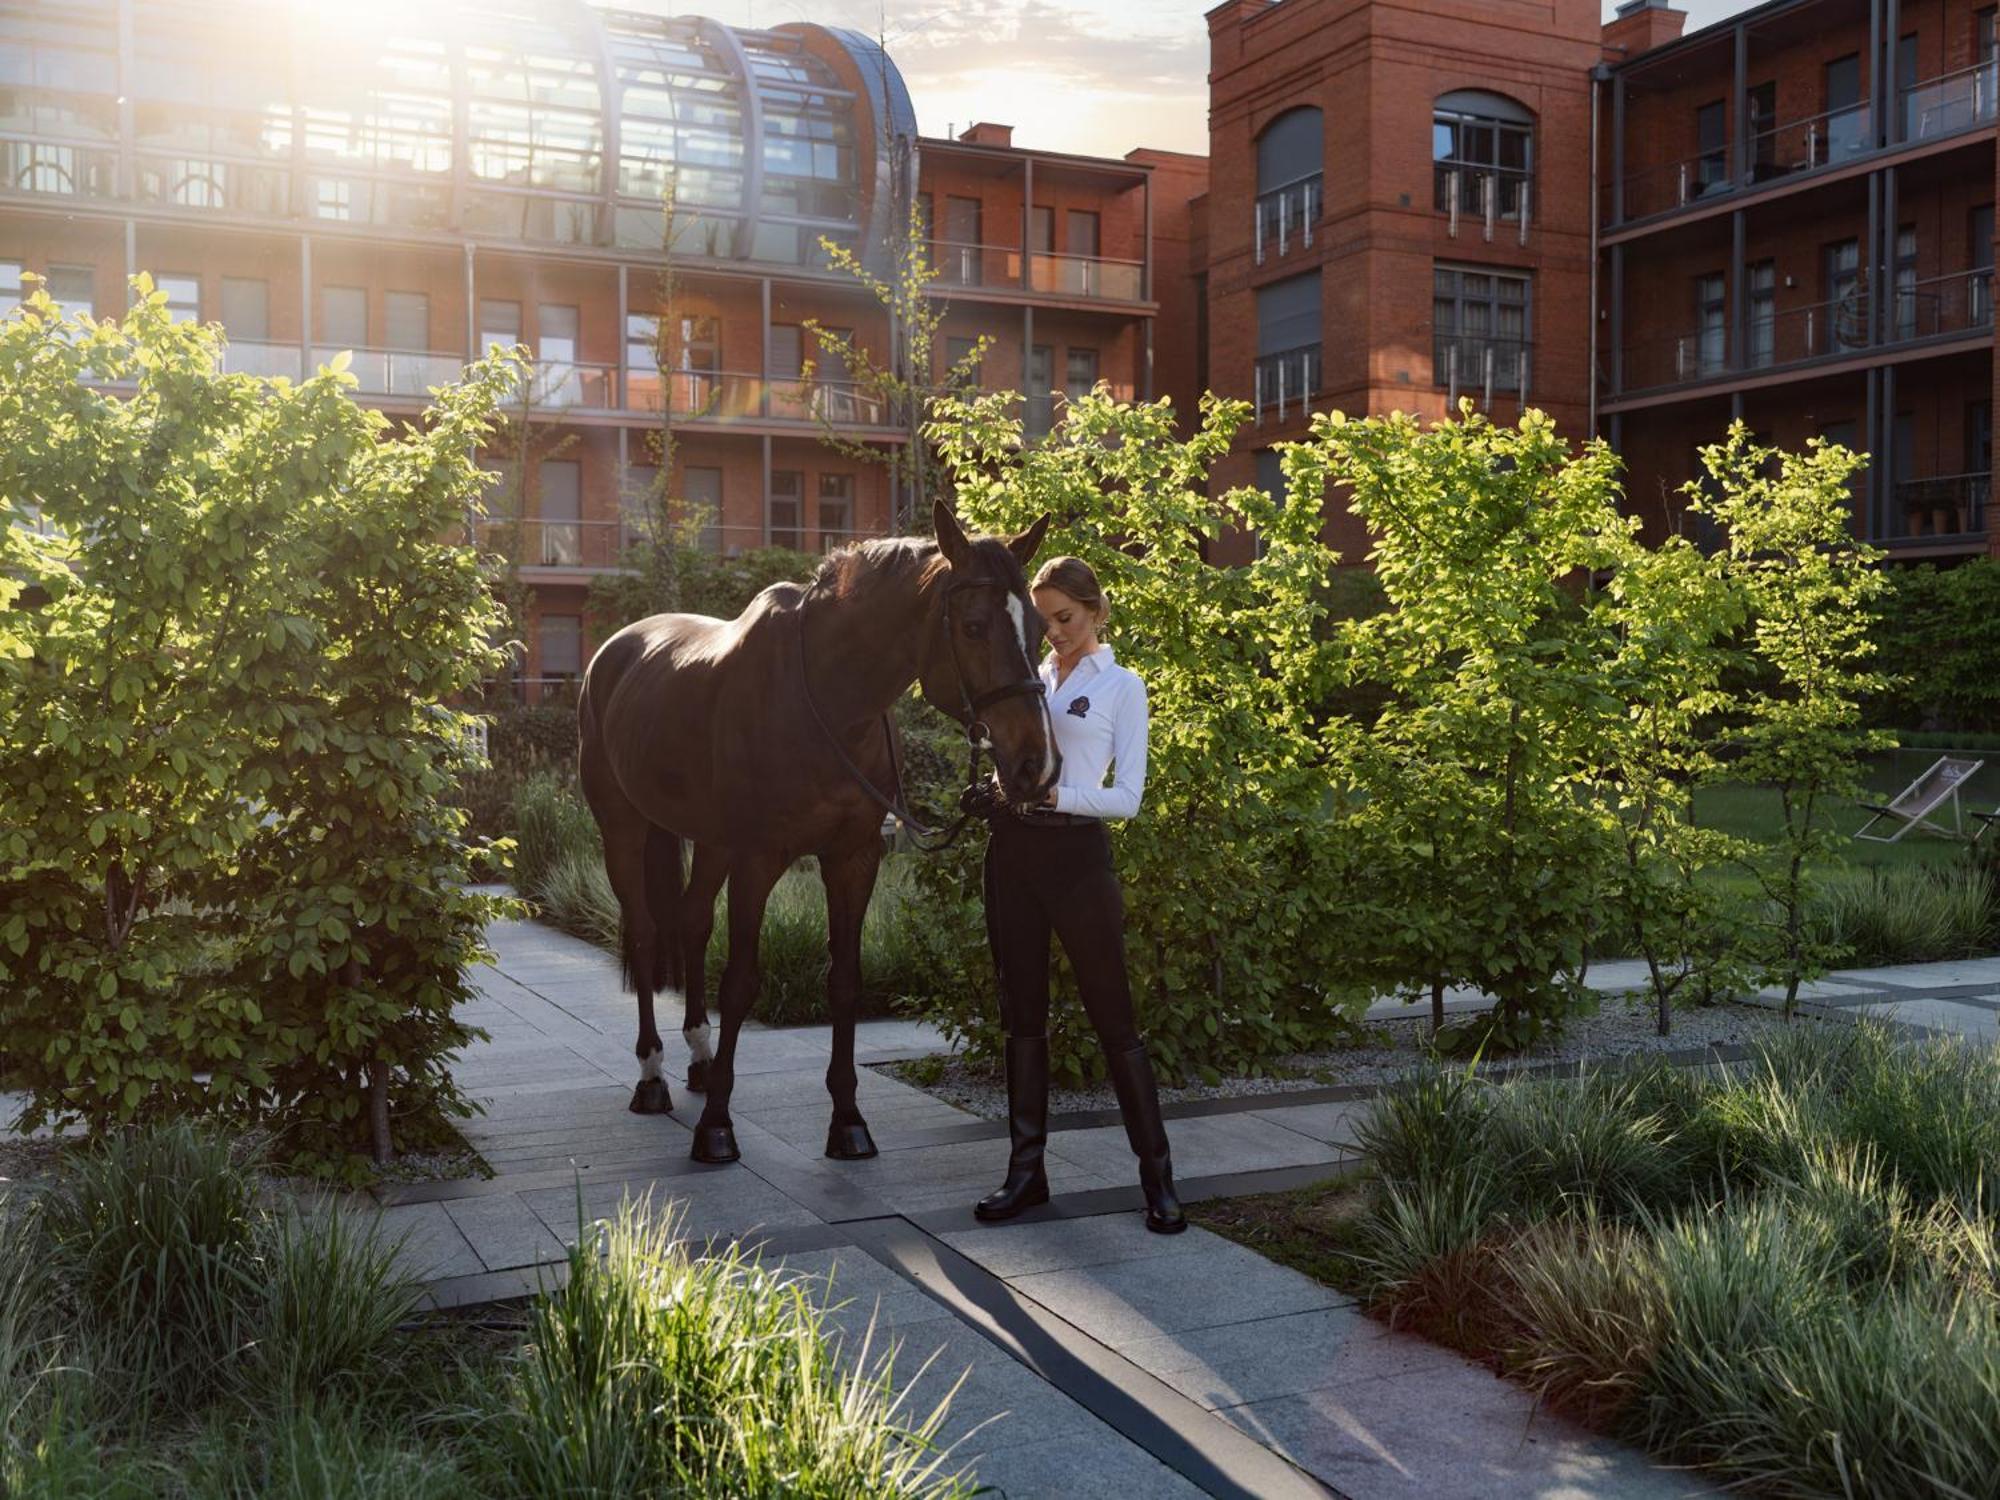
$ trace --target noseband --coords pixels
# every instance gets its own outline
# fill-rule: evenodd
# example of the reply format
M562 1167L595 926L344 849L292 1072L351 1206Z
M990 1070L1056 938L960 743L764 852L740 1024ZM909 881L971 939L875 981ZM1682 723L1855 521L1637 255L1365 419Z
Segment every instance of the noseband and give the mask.
M943 602L944 628L963 707L968 754L966 794L961 800L962 807L981 791L980 755L992 749L990 728L979 716L997 703L1023 696L1046 697L1046 687L1037 674L973 695L968 688L953 617L953 598L960 592L976 588L1009 588L999 579L962 579L946 584ZM927 853L949 848L974 816L969 808L942 832L925 824L904 805L901 755L888 711L881 720L892 769L893 796L881 792L846 753L813 698L804 658L804 600L796 613L796 642L804 697L815 723L852 779L882 808L898 819L918 838L934 841L920 846ZM807 592L818 586L817 579Z

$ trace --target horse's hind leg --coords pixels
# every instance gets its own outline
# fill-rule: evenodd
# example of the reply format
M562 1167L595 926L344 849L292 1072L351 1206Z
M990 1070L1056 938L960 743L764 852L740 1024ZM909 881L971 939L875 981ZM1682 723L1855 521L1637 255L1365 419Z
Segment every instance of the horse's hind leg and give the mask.
M663 1047L655 1022L654 991L660 970L659 947L662 937L648 895L649 840L657 835L673 840L676 877L678 873L678 839L652 827L593 771L588 753L583 760L583 788L601 832L607 876L620 906L621 952L625 981L637 998L639 1030L635 1050L641 1074L630 1104L632 1112L645 1114L668 1113L672 1107L669 1089L662 1073ZM661 858L656 848L649 857L656 862Z
M708 1070L713 1054L706 1007L706 955L713 928L716 898L728 873L728 858L718 847L697 844L694 849L691 877L681 903L678 935L685 986L685 1008L683 1035L689 1054L687 1088L696 1092L706 1092Z
M709 1069L707 1098L694 1134L692 1157L701 1162L727 1162L739 1159L729 1110L734 1078L733 1064L740 1026L752 1008L760 985L759 950L761 928L768 898L784 867L784 861L773 853L737 854L729 864L728 955L720 986L722 1032L719 1046Z
M826 1079L833 1106L825 1155L837 1159L867 1159L878 1152L856 1102L857 1078L854 1059L856 1016L861 990L861 943L863 923L881 859L881 840L873 835L862 848L820 863L828 910L830 967L827 990L832 1021L831 1055Z

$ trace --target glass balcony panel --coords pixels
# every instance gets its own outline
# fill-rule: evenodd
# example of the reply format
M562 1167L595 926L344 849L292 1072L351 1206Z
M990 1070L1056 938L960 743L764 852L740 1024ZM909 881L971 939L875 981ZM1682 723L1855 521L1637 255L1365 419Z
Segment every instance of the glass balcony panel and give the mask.
M1901 93L1903 139L1916 142L1936 138L1994 122L1996 115L1996 102L2000 102L2000 61L1988 60L1919 84Z
M283 377L296 382L300 377L301 351L298 345L241 340L230 342L223 351L221 367L225 373L253 375L266 378Z

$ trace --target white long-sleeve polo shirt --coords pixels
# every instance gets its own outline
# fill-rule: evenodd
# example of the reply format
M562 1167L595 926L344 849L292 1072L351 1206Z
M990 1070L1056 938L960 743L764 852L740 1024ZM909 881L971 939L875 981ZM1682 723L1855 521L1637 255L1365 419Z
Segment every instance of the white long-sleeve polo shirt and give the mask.
M1067 814L1119 819L1134 817L1139 810L1146 780L1149 715L1147 693L1140 677L1116 663L1112 648L1102 646L1081 660L1059 685L1057 661L1052 653L1041 665L1057 747L1062 757L1061 779L1055 790L1054 810ZM1111 786L1104 785L1107 770L1114 774Z

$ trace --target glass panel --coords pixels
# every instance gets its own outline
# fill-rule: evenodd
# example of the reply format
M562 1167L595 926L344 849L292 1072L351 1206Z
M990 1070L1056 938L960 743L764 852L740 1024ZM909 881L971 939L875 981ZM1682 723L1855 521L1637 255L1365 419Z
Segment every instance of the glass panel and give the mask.
M1322 172L1324 163L1323 117L1320 109L1308 106L1287 111L1267 125L1257 139L1257 190L1261 194Z
M854 480L851 474L823 474L818 479L817 525L822 550L828 550L847 540L853 529L853 500Z
M480 331L477 346L483 355L491 345L497 344L504 348L510 348L521 342L522 313L521 304L516 301L481 299L478 307Z
M95 270L89 267L50 266L46 290L62 315L95 314Z
M579 314L575 306L543 304L538 307L538 358L545 362L573 363L577 357Z
M1261 357L1321 343L1321 278L1318 272L1311 273L1259 287L1256 294L1258 323L1258 353Z
M22 279L25 268L20 261L0 260L0 308L11 308L20 302L23 285Z
M541 677L562 679L573 678L581 673L581 618L573 615L543 615L540 621Z
M1072 348L1067 351L1065 391L1072 398L1079 398L1090 393L1097 383L1099 367L1099 350L1084 348Z
M1054 212L1051 207L1038 205L1031 209L1029 248L1032 253L1054 253Z
M802 475L795 471L774 471L770 477L768 540L770 545L797 549L801 546Z
M1095 212L1071 210L1066 213L1066 251L1071 255L1095 257L1099 254L1100 215Z
M539 509L542 538L540 561L546 566L577 566L581 563L580 530L580 465L577 461L545 460L539 464Z
M775 324L771 326L768 359L768 374L772 380L797 380L803 366L802 329L797 325Z
M200 282L197 276L165 273L156 277L156 288L166 294L169 317L176 322L192 322L200 320Z
M221 313L223 325L231 338L250 341L266 341L269 337L268 311L269 295L268 283L258 279L224 277L221 286Z

